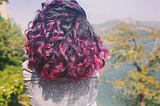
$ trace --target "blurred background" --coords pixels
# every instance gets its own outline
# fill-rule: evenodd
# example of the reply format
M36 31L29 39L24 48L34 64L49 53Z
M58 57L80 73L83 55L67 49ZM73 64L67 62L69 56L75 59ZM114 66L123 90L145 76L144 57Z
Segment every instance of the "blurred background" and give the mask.
M86 12L88 21L91 23L94 29L97 34L101 39L105 48L109 50L109 55L106 61L106 65L101 71L100 76L99 91L98 96L96 101L98 106L160 106L160 5L159 7L160 1L158 0L77 0L78 3L83 7ZM29 99L27 95L25 90L21 73L21 64L27 59L24 55L25 51L23 47L23 43L25 39L24 31L26 30L29 22L34 19L36 15L36 11L41 8L41 3L46 2L50 2L53 0L0 0L0 106L30 106Z

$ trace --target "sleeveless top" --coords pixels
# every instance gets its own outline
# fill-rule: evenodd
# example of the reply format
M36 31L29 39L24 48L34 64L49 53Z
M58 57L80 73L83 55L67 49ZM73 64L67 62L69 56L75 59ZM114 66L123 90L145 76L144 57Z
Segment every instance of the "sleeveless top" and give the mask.
M80 80L76 82L72 82L69 80L56 80L58 79L42 80L42 79L38 73L33 69L29 69L28 66L28 61L25 61L23 64L22 73L24 82L28 95L30 99L30 102L32 106L96 106L96 102L95 101L97 96L98 90L98 75L95 75L90 77L86 79Z

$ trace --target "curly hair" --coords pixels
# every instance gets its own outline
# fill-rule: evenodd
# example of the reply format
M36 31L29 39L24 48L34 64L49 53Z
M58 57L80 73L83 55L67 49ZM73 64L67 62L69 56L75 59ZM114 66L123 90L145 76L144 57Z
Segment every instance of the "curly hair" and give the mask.
M25 48L27 52L29 64L28 65L29 68L33 68L45 79L51 78L51 79L64 77L70 79L75 80L84 79L89 77L93 75L103 67L105 63L104 60L107 57L108 51L103 48L100 40L87 20L85 11L80 7L76 1L69 1L55 0L50 3L42 3L42 10L39 10L35 19L29 23L28 28L26 31L26 35ZM102 55L99 54L104 54Z

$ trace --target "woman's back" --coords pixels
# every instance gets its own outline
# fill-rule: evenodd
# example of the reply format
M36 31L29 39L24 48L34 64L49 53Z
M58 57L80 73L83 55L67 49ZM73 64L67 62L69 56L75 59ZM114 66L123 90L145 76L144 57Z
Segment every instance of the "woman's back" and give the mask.
M28 69L28 61L25 61L23 64L22 73L24 81L27 91L28 95L30 98L31 105L36 106L96 106L96 104L94 103L96 99L98 91L98 76L96 75L86 79L80 80L76 82L73 82L69 80L65 79L57 80L59 79L43 80L38 73L31 69Z
M54 0L50 3L42 3L42 10L37 10L38 13L35 19L29 23L29 27L26 31L26 36L25 47L28 61L24 62L22 69L24 82L32 105L35 106L96 106L95 101L97 96L98 88L98 78L96 74L103 67L105 63L105 59L108 53L103 47L99 37L95 33L92 27L87 20L85 11L79 5L75 0Z

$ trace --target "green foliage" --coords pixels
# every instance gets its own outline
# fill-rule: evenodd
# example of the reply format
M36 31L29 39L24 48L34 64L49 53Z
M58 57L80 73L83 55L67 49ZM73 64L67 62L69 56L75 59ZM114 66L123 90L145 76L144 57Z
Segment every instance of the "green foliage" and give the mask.
M9 20L6 21L2 19L1 21L0 19L0 106L18 106L18 99L21 94L24 90L24 86L21 71L21 63L27 58L25 57L24 56L24 52L23 45L22 47L25 38L24 35L22 35L20 28L14 23L13 23Z
M30 100L27 94L25 93L21 95L19 99L19 103L20 105L18 106L33 106L30 104Z
M4 70L2 69L4 68L6 64L15 65L16 65L16 66L21 64L23 59L24 61L25 59L24 54L24 50L22 46L25 38L22 34L20 29L16 24L11 22L11 21L6 22L4 21L0 21L0 70Z
M105 38L109 43L110 41L110 48L109 48L111 60L113 64L113 70L117 70L121 65L128 64L133 66L135 70L125 70L129 73L124 73L125 77L121 79L117 79L111 82L114 86L114 89L116 89L120 91L123 96L123 100L125 101L126 105L133 106L138 105L142 106L146 105L151 106L157 106L160 102L160 81L157 81L155 74L158 70L159 67L160 69L160 44L158 44L158 43L160 39L160 32L159 32L152 28L149 29L150 33L149 35L142 36L138 36L136 32L136 29L138 29L138 26L133 28L130 28L126 25L117 25L117 29L113 29L109 31L107 31L107 37Z
M0 79L1 77L0 84L0 106L8 106L6 105L12 106L16 106L18 103L18 98L24 89L23 78L22 80L21 70L21 66L15 67L16 66L11 66L7 65L5 69L3 70L5 71L0 71Z

